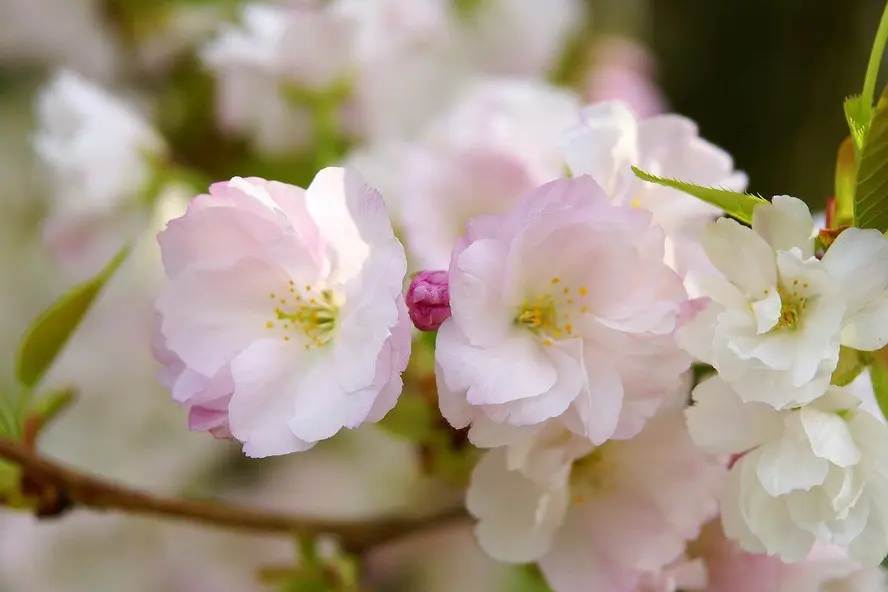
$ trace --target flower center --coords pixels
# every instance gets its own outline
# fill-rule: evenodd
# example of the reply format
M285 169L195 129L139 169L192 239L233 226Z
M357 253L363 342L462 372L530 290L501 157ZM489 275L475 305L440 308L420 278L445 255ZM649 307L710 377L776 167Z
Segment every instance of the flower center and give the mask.
M276 302L273 312L275 320L270 320L265 323L266 328L271 330L278 329L283 332L282 339L290 342L294 334L306 337L304 349L319 348L327 344L334 336L338 318L339 307L332 289L319 289L307 284L302 291L296 288L294 281L289 281L289 298L270 292L269 297Z
M613 482L608 478L612 475L615 463L606 456L608 444L606 443L594 450L588 455L574 462L571 470L570 485L572 503L579 504L588 501L606 490Z
M807 297L800 293L800 285L799 280L794 280L792 286L788 288L782 285L778 286L778 291L781 301L781 309L777 324L774 326L773 330L784 328L791 330L795 330L800 326L807 302ZM801 284L801 288L808 288L808 283Z
M585 314L589 312L589 308L584 302L589 290L584 285L575 290L568 286L561 287L561 278L553 277L550 282L553 287L553 292L522 302L514 321L542 337L543 344L548 346L553 344L555 340L576 337L571 315L576 313Z

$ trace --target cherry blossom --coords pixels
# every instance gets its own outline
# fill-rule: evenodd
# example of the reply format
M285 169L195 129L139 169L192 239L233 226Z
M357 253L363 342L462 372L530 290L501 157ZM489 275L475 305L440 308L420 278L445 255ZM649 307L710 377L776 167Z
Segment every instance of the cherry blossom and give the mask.
M687 589L711 592L801 592L817 590L831 590L853 592L878 592L884 590L888 583L885 573L877 567L865 566L850 560L842 549L830 546L816 545L803 561L795 563L784 563L779 557L745 552L733 541L726 538L719 523L716 519L704 528L700 538L689 545L696 557L704 563L708 581L706 586Z
M779 411L762 402L744 402L720 376L713 376L696 387L693 394L695 404L687 410L690 432L695 442L710 453L746 453L732 466L722 499L722 522L726 534L748 552L778 555L786 561L801 561L807 556L816 541L847 548L852 558L866 564L878 564L888 553L888 458L888 426L860 407L861 400L840 387L830 387L827 393L806 406Z
M229 131L249 136L259 150L273 154L304 149L312 134L312 115L305 105L293 100L293 93L311 93L333 111L338 131L359 137L383 135L400 126L400 119L421 120L427 116L426 104L437 104L435 78L442 68L430 68L435 49L448 43L450 23L442 0L336 0L330 3L308 0L286 4L245 4L240 22L222 28L217 37L203 48L203 61L216 75L219 86L219 119Z
M888 240L877 231L851 228L842 232L820 260L815 256L814 223L805 203L790 196L776 196L771 203L756 206L751 229L725 218L709 226L701 241L706 253L719 272L705 278L704 293L711 298L711 304L680 330L678 337L685 348L695 357L714 366L722 377L747 401L764 401L779 409L809 402L825 392L838 360L840 344L866 351L882 348L888 341Z
M620 101L627 105L637 117L643 120L663 113L665 109L665 99L653 80L654 68L654 58L646 48L638 42L627 38L614 37L604 39L596 44L596 60L586 79L584 97L592 103L607 101Z
M160 158L165 150L163 141L135 106L71 71L64 70L57 73L41 92L37 102L38 129L33 138L34 148L47 167L53 187L51 211L44 227L44 238L58 261L79 274L95 273L144 222L140 213L141 201L152 177L152 161Z
M602 592L632 590L642 584L653 584L651 574L673 565L683 554L686 542L697 537L700 529L717 511L716 497L725 471L722 461L705 456L690 440L680 410L668 409L655 418L634 439L608 442L599 448L553 424L527 441L487 452L474 471L467 499L467 508L479 521L475 532L481 547L495 558L510 562L538 561L543 573L555 592L594 590Z
M695 198L672 189L641 181L631 171L632 164L652 174L682 179L689 182L739 191L745 189L747 180L745 175L734 170L733 160L725 151L699 137L696 124L681 116L666 114L639 120L623 102L607 101L588 106L581 112L580 121L564 134L564 152L569 168L574 175L589 174L596 180L615 203L649 210L653 215L653 223L662 227L667 233L666 260L683 277L692 296L698 296L697 277L711 267L699 245L700 236L707 223L721 213L717 208Z
M637 433L667 395L680 388L690 361L677 347L672 334L687 297L679 277L663 263L663 233L651 225L649 211L612 205L591 177L556 180L532 192L507 214L480 216L469 222L467 234L454 251L449 271L450 317L439 327L436 355L439 402L444 416L457 428L488 422L530 427L556 417L573 431L599 444L613 437L628 438Z
M224 426L218 412L226 410L220 398L228 394L227 425L248 456L267 456L304 450L344 429L380 420L398 399L410 349L409 321L401 292L406 266L403 249L393 234L380 196L350 170L330 168L321 171L307 190L271 181L238 178L211 186L210 194L196 197L184 216L171 222L159 238L170 283L157 302L162 340L160 361L165 364L174 399L191 406L191 426L198 429Z
M323 89L346 77L351 63L353 23L341 15L312 6L288 6L265 4L247 4L243 7L241 23L224 26L218 36L204 47L201 55L204 62L216 74L219 90L217 110L220 121L227 130L249 136L260 151L274 153L302 147L310 137L310 116L305 110L289 102L283 91L283 84L288 81L311 89Z
M527 193L538 186L562 176L565 164L560 149L561 133L576 117L580 105L576 96L537 81L516 79L490 79L470 87L447 113L431 123L422 139L410 145L404 156L404 177L402 181L405 233L412 260L421 268L439 269L447 265L453 248L471 218L484 214L501 214L507 212Z
M541 77L555 65L570 35L583 20L585 6L578 0L551 0L544 11L535 0L486 0L478 3L470 12L462 32L463 43L472 62L479 62L485 71L500 74Z

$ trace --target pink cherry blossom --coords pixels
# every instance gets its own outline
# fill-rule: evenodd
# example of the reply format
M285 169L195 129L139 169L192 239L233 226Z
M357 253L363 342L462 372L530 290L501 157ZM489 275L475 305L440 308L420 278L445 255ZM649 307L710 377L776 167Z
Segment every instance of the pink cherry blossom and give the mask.
M541 78L552 68L563 51L569 36L585 18L586 4L579 0L548 0L542 10L538 0L485 0L475 3L475 8L470 12L463 33L463 41L470 54L471 61L485 71L494 73Z
M189 407L189 430L208 431L214 436L220 438L230 438L231 434L228 425L228 405L234 387L228 367L223 367L214 377L208 377L188 368L176 354L167 349L162 330L162 317L157 315L152 342L152 349L155 359L164 366L158 373L158 382L172 393L172 399Z
M745 552L734 542L725 537L718 520L706 525L699 540L691 544L698 557L704 561L708 578L708 586L698 589L710 592L800 592L820 590L830 590L854 592L877 592L883 590L888 583L884 572L877 567L863 566L849 559L844 551L835 547L817 545L804 561L790 564L782 562L778 557Z
M433 111L439 108L450 90L450 77L442 75L449 62L456 62L451 54L446 61L439 57L450 44L454 26L449 16L447 0L305 0L286 3L245 3L238 23L222 27L217 37L200 52L205 65L215 73L219 87L218 116L222 125L230 131L250 137L256 148L272 155L306 149L311 136L311 113L282 90L292 88L326 95L335 90L333 101L341 101L337 114L338 130L348 135L381 140L415 130ZM347 96L342 96L343 86L348 86Z
M518 563L537 561L549 585L557 592L623 592L641 590L669 590L668 582L680 579L683 584L700 580L699 569L680 565L686 542L698 538L701 527L717 513L717 495L726 470L722 461L704 454L692 443L680 410L669 408L650 421L641 433L629 440L611 441L598 447L550 423L551 428L508 446L487 452L474 470L467 496L467 508L479 521L475 531L481 548L499 560Z
M166 149L163 140L132 102L107 90L71 71L61 70L51 79L37 98L37 128L33 140L35 150L45 165L52 188L51 206L43 230L44 240L57 262L73 275L83 277L94 274L130 239L144 227L147 217L142 199L153 175L151 161L162 159Z
M530 427L556 417L573 431L599 444L609 439L634 437L668 394L683 386L682 376L691 362L672 339L677 317L688 300L679 276L662 262L664 233L651 225L649 211L613 205L589 176L554 181L532 192L506 215L477 217L469 223L467 234L454 251L450 267L450 299L452 315L438 330L436 355L439 401L443 415L458 429L474 423L473 433L489 423Z
M585 97L592 103L617 100L622 101L640 118L644 119L663 113L665 106L665 99L653 80L654 68L654 59L645 47L636 41L617 37L606 39L598 43L596 49L596 62L586 78Z
M701 276L713 270L700 244L700 237L708 222L720 214L718 208L676 190L641 181L631 170L632 165L657 175L738 191L745 189L747 182L746 174L735 171L731 155L700 137L695 123L683 117L667 113L640 120L623 102L609 101L589 105L581 111L579 123L566 132L564 138L564 155L573 175L589 174L600 184L614 203L645 209L653 214L653 223L663 228L667 236L664 258L683 277L692 296L699 296Z
M402 186L404 210L405 235L412 259L420 268L438 269L446 266L457 239L464 233L466 223L476 215L505 213L533 188L562 176L565 166L560 144L563 130L576 119L579 108L578 98L569 93L536 81L504 79L490 79L469 88L449 112L431 124L422 139L408 148L404 157Z
M633 592L677 592L684 591L688 592L704 590L707 582L706 564L701 559L693 559L683 556L659 571L645 574Z
M195 428L223 429L224 396L230 394L226 420L232 436L243 443L246 455L260 457L304 450L344 429L379 420L394 406L402 386L401 375L411 351L409 322L401 291L407 264L403 249L393 234L381 197L353 172L336 167L320 171L308 189L252 178L213 184L208 195L197 196L183 217L173 220L159 236L166 271L171 282L157 301L163 344L159 360L166 365L166 384L171 387L174 399L191 406L190 424Z

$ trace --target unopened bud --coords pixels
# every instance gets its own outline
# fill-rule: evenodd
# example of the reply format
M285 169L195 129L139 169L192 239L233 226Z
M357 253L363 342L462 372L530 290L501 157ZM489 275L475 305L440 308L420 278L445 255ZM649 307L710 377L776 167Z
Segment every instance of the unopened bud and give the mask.
M423 271L416 274L413 278L406 294L406 302L410 317L417 329L424 331L436 331L444 321L451 316L449 293L448 275L447 271L440 270L438 271Z

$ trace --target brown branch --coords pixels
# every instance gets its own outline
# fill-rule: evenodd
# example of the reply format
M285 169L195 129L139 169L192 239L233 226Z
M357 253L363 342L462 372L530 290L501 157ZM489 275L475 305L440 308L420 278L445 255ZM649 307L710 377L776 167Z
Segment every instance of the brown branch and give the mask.
M19 465L25 478L44 487L53 487L57 493L70 499L72 503L98 510L115 510L131 514L183 519L218 527L303 537L311 537L324 534L337 537L345 549L352 552L359 552L402 536L464 515L463 511L449 511L429 517L412 519L385 519L351 522L308 519L275 512L246 508L219 502L166 498L129 488L73 470L41 456L27 447L11 440L0 438L0 456Z

